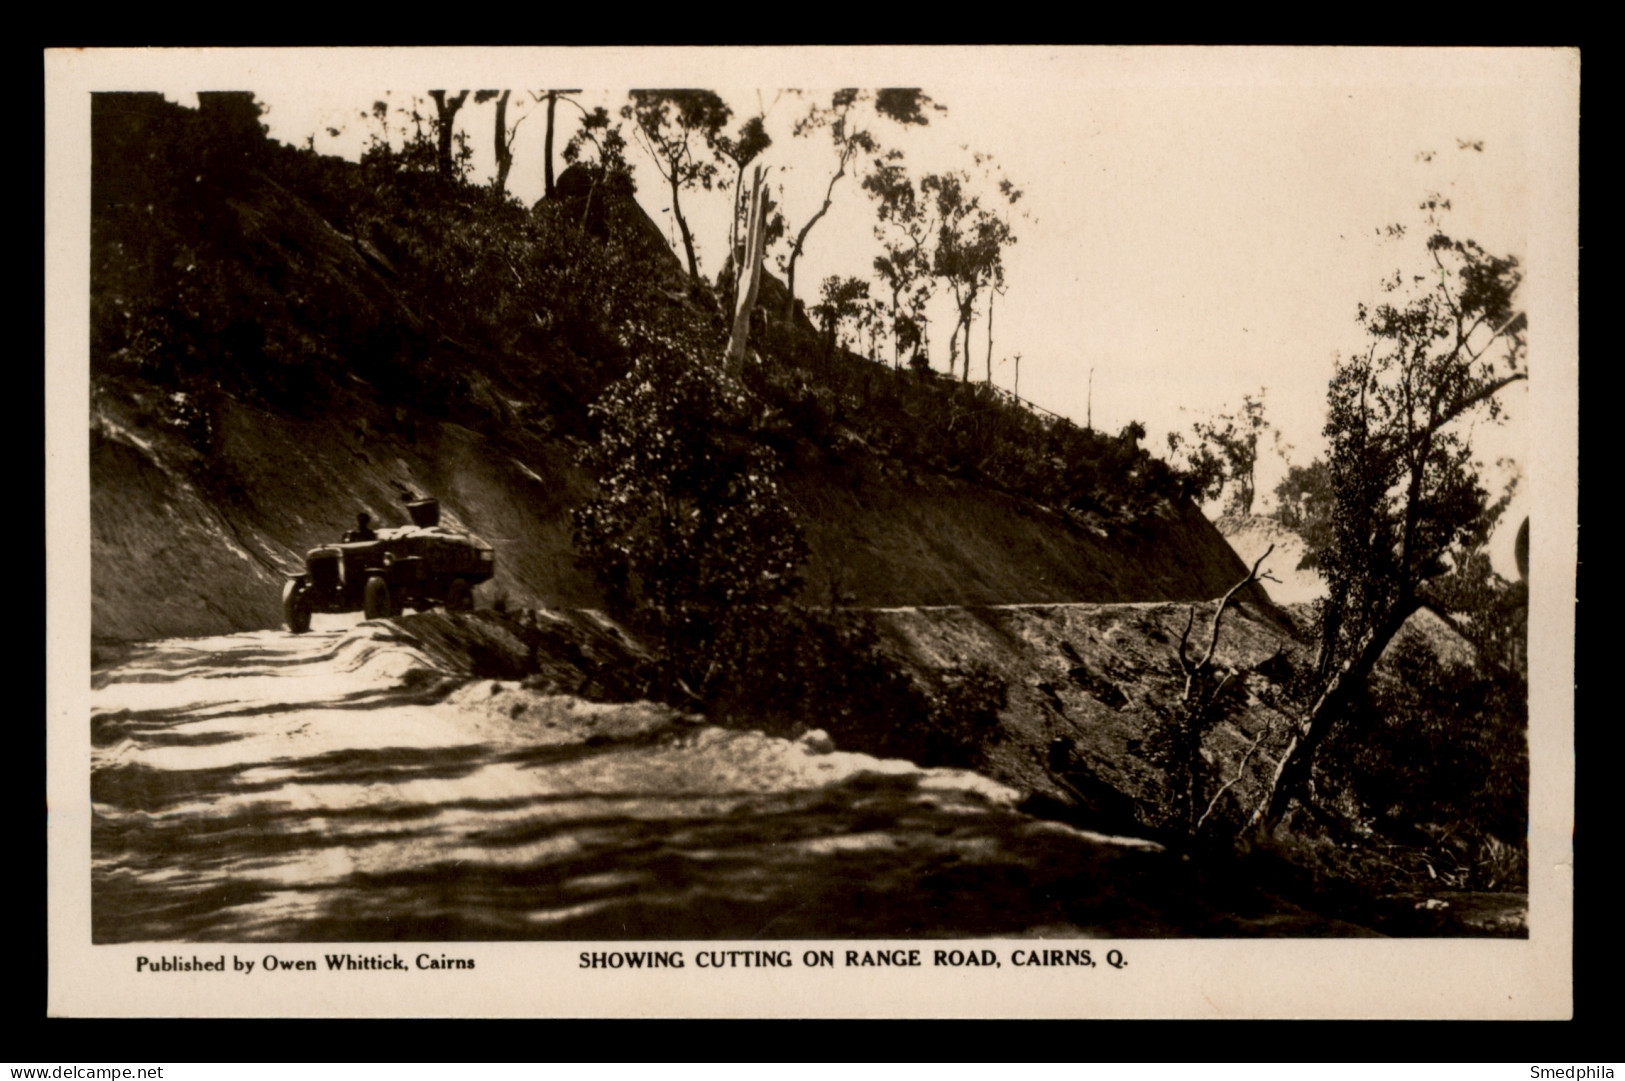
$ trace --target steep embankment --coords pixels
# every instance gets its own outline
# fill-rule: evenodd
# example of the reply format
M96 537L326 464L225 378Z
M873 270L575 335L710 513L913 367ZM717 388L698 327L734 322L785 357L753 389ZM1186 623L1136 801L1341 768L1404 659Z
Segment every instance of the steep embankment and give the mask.
M627 360L616 343L617 319L634 315L705 327L705 306L669 284L680 268L629 195L616 208L636 242L605 254L599 240L549 225L516 240L517 224L549 222L549 209L490 208L477 193L437 188L433 175L395 174L385 203L363 168L263 143L242 95L212 95L199 115L147 95L99 95L94 110L91 441L93 633L131 640L277 626L282 578L310 547L337 539L363 509L381 524L401 523L403 494L439 497L447 523L473 531L497 548L497 579L481 592L526 607L598 606L602 596L572 550L570 511L594 490L577 461L590 432L585 407ZM1184 600L1216 597L1246 570L1195 507L1165 501L1150 513L1085 526L1022 496L952 475L952 467L863 451L836 463L798 465L785 482L809 536L806 598L872 605ZM605 298L631 281L645 290L616 309Z
M997 779L1078 810L1098 828L1142 830L1166 827L1177 801L1167 774L1150 751L1159 733L1183 716L1179 701L1184 686L1176 652L1192 606L1164 603L1098 605L1021 605L944 609L896 608L879 613L879 630L906 666L923 673L973 663L990 668L1005 684L1005 702L996 724L979 735L980 770ZM1202 810L1220 785L1238 777L1215 802L1214 814L1220 818L1243 818L1260 795L1289 732L1289 720L1270 705L1299 646L1259 609L1227 610L1213 664L1239 672L1240 693L1205 742L1205 769L1221 780L1206 783ZM1191 655L1204 653L1213 604L1196 606Z
M522 460L507 439L500 443L452 422L420 423L412 441L373 429L363 407L310 419L285 417L233 403L223 409L218 453L205 463L165 433L136 429L123 403L104 402L92 430L92 581L94 634L103 637L147 639L279 626L282 574L297 569L307 548L336 540L364 509L380 524L403 523L402 491L433 494L440 499L445 522L487 538L499 551L496 580L481 590L487 601L499 593L527 606L591 606L599 598L577 567L569 535L568 509L589 486L561 448L532 440Z
M404 521L400 497L407 491L438 496L447 522L485 537L498 551L496 579L481 591L487 603L498 594L523 607L591 607L603 603L592 578L577 565L568 512L593 489L565 444L507 434L487 435L446 420L419 419L409 440L359 397L312 419L288 417L227 400L219 410L218 450L206 460L169 431L140 425L141 403L104 396L97 403L91 432L93 628L98 637L136 639L226 632L279 625L281 574L298 568L304 550L338 538L362 509L386 525ZM859 476L808 475L791 478L789 492L806 525L812 554L806 569L808 598L825 600L833 583L854 603L869 605L1031 603L1207 598L1221 593L1246 572L1234 554L1191 506L1176 517L1105 535L1084 530L1036 504L959 480L900 466Z

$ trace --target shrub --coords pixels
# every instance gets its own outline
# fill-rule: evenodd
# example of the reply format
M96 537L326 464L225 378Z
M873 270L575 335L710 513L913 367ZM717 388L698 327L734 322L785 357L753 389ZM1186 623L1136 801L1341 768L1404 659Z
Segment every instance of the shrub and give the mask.
M599 478L600 494L574 512L576 545L620 614L661 634L678 675L691 674L730 612L784 600L800 587L798 568L807 553L804 538L775 481L778 460L755 437L740 386L692 350L669 339L646 336L626 344L637 358L625 376L613 383L591 408L599 438L586 457Z

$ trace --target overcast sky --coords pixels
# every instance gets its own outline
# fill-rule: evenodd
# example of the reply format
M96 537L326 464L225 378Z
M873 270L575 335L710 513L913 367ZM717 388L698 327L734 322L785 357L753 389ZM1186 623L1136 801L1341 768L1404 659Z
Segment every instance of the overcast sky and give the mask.
M995 315L994 381L1010 388L1019 351L1021 396L1083 422L1093 370L1093 424L1114 431L1134 419L1147 424L1153 447L1204 412L1240 406L1242 395L1267 387L1267 414L1302 463L1320 449L1325 391L1335 353L1361 347L1355 305L1374 298L1381 275L1425 261L1418 234L1396 243L1377 234L1386 223L1420 226L1419 202L1430 192L1444 193L1454 205L1447 229L1528 263L1538 111L1530 106L1531 54L1453 50L959 49L853 50L298 50L134 56L123 85L160 89L183 101L197 89L250 89L266 104L272 136L354 157L370 132L359 114L378 98L405 104L431 87L514 87L511 120L535 108L524 89L585 87L584 100L618 110L629 86L702 86L718 90L741 117L765 105L779 141L768 153L794 227L815 209L835 160L825 137L795 141L783 133L796 116L835 86L919 86L948 109L926 130L880 126L919 168L969 166L970 150L988 152L1025 193L1018 245L1006 255L1009 288ZM798 296L812 303L821 277L835 273L864 275L875 252L872 205L848 176L798 267ZM705 274L717 272L725 245L727 196L685 198ZM520 126L510 188L528 202L540 196L543 123L539 110ZM1476 436L1486 459L1524 457L1524 387L1507 394L1507 424ZM476 150L476 177L490 177L492 105L470 100L460 119ZM644 209L673 237L668 194L647 159L633 157ZM944 366L949 322L945 308L933 322L932 359ZM977 318L973 376L982 374L986 329ZM574 127L574 111L560 106L558 148ZM1264 462L1259 491L1268 492L1282 466ZM1539 323L1530 356L1539 372Z

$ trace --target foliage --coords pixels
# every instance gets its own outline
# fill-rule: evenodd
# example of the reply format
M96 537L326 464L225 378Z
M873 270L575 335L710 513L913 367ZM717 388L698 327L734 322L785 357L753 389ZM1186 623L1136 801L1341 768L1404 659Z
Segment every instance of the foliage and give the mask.
M1441 659L1422 635L1407 635L1396 642L1387 663L1391 669L1359 692L1329 738L1315 777L1323 805L1346 805L1359 830L1408 844L1440 848L1433 869L1455 876L1455 888L1512 888L1513 882L1486 882L1473 869L1480 866L1505 878L1506 863L1497 856L1498 846L1521 847L1527 828L1528 783L1525 689L1466 664ZM1456 838L1458 845L1437 845L1441 837Z
M901 367L903 355L917 356L924 343L923 322L925 310L936 286L931 269L930 248L937 230L931 201L925 198L903 166L901 151L892 151L875 162L863 180L863 186L876 201L877 224L874 233L883 246L883 254L874 258L873 268L890 293L894 366Z
M1229 489L1228 512L1245 515L1251 514L1255 495L1255 478L1260 436L1269 425L1264 416L1264 388L1257 393L1244 395L1242 408L1233 413L1219 412L1194 424L1189 440L1174 431L1168 434L1168 446L1188 476L1192 496L1204 502L1216 499L1225 489Z
M591 165L598 171L631 174L632 168L625 156L627 143L621 133L621 125L615 122L606 109L600 106L590 111L584 111L577 130L567 142L562 152L563 159L570 164L580 163ZM572 104L577 104L570 98L560 98Z
M1006 685L998 674L980 663L943 670L915 671L885 649L871 612L841 608L819 609L790 605L765 613L753 613L730 621L717 643L703 695L710 715L787 734L806 727L823 727L840 747L888 757L902 757L926 765L974 768L982 764L984 746L998 738L997 714L1005 705Z
M765 329L761 348L777 363L746 368L746 385L761 402L768 433L784 455L895 459L931 472L978 481L1051 507L1080 525L1095 528L1128 527L1169 510L1170 501L1180 497L1179 478L1140 444L1145 429L1133 423L1116 435L1089 430L1052 414L1034 411L996 387L947 379L923 366L902 373L838 349L833 356L819 343L776 323Z
M1279 522L1303 539L1306 550L1299 569L1313 569L1318 567L1320 554L1330 542L1334 501L1329 467L1323 458L1315 458L1306 466L1292 465L1274 491L1276 502L1274 515Z
M631 103L622 108L622 117L635 121L634 130L652 157L671 190L672 210L682 234L690 279L699 280L699 271L692 235L680 205L680 190L695 188L712 189L721 155L716 142L732 111L714 91L713 90L631 90Z
M1454 623L1502 678L1523 682L1527 680L1528 587L1524 581L1508 582L1493 571L1487 551L1481 547L1460 554L1450 571L1429 583L1429 598L1454 615Z
M356 389L385 410L408 406L495 433L533 421L556 433L586 430L586 403L623 370L627 359L612 328L635 322L675 335L690 318L659 293L637 239L615 227L595 237L555 202L529 212L489 191L438 176L428 118L421 116L421 139L410 116L382 101L370 115L400 129L383 129L360 165L256 139L248 160L235 133L214 131L208 117L154 97L121 95L94 103L96 211L92 219L92 370L99 376L131 376L186 395L193 411L210 408L209 387L277 411L300 414ZM209 423L194 416L185 423L198 441L208 442Z
M832 350L837 340L840 327L847 321L861 319L869 294L869 283L861 279L831 275L822 282L820 303L813 308Z
M1326 432L1333 507L1330 538L1319 560L1330 594L1323 627L1323 660L1329 663L1349 658L1394 613L1416 601L1422 584L1444 570L1443 558L1452 546L1482 543L1492 522L1465 432L1453 422L1475 411L1494 422L1501 414L1496 391L1528 375L1522 370L1525 318L1512 307L1521 276L1516 259L1491 256L1471 241L1457 241L1435 231L1425 244L1436 273L1395 273L1383 286L1393 299L1358 313L1371 342L1367 353L1342 359L1331 384Z
M774 479L778 461L751 432L751 412L742 389L717 367L705 363L695 351L669 339L641 336L626 343L637 357L628 373L609 387L591 408L599 436L586 458L599 477L600 495L574 512L576 545L618 611L663 633L673 663L685 670L716 634L728 614L785 600L800 586L797 569L807 553L803 536Z

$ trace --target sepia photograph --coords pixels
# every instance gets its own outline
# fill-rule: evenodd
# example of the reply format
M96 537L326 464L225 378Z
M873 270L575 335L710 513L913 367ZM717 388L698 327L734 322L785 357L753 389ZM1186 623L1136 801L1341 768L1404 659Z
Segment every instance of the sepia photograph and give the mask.
M556 981L696 978L708 967L946 980L993 1016L1024 1008L993 988L1091 985L1179 976L1177 956L1354 958L1415 947L1409 979L1471 984L1475 965L1526 981L1504 1008L1543 1017L1568 1010L1572 717L1579 52L1557 50L960 48L948 49L313 49L48 52L47 254L50 571L52 944L82 977L56 1009L143 1010L95 983L175 996L159 1013L208 1012L214 981L280 979L278 1013L331 973L492 983L526 956ZM1036 1012L1108 1009L1063 999Z

